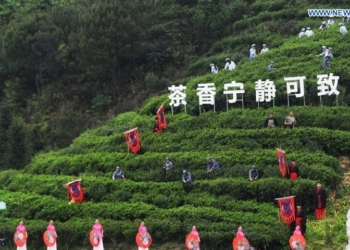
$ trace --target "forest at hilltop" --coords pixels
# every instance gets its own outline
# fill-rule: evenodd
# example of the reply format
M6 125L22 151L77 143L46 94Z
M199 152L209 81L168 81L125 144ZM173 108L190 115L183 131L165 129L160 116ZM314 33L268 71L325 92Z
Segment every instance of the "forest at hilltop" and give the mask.
M36 0L26 1L4 0L0 7L0 97L1 105L5 110L3 116L9 115L15 117L21 125L29 124L27 130L31 132L31 153L46 149L60 148L66 146L85 129L101 125L113 115L140 107L146 99L158 93L167 93L167 86L179 83L185 84L195 77L209 72L209 63L213 62L223 68L224 58L229 57L239 65L247 61L249 45L255 43L259 45L266 42L270 48L278 49L289 37L295 37L301 28L306 26L317 27L320 22L320 18L307 18L307 8L328 7L327 1L273 0L264 1L216 0L158 0L148 1L92 0L88 1L72 0ZM260 72L251 72L250 81L257 80ZM316 43L314 49L308 48L314 53L318 52L320 44ZM340 69L344 81L349 78L347 73ZM337 6L345 1L332 1L332 6ZM280 55L276 55L273 59L281 63ZM6 131L9 125L4 123L1 131ZM263 68L270 58L265 58ZM300 51L294 56L297 57L304 52ZM283 54L289 58L295 55ZM226 75L226 80L231 79Z

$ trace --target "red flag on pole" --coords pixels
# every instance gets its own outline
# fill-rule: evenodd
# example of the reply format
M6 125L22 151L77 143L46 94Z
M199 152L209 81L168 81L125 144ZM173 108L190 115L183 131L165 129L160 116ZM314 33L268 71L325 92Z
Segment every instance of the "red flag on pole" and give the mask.
M290 196L288 197L278 198L274 199L277 200L280 208L279 209L279 214L281 217L282 221L289 225L291 223L295 220L295 206L294 197L296 196Z
M288 171L288 166L287 162L285 158L285 151L284 151L280 149L276 149L277 151L277 155L279 166L280 171L282 175L283 176L287 175L286 174L289 170Z
M138 132L138 128L134 128L134 129L124 132L126 140L126 145L127 143L128 148L132 153L136 153L140 150L141 146Z
M158 126L161 131L162 130L166 129L167 125L167 124L165 116L163 103L157 111L158 122Z

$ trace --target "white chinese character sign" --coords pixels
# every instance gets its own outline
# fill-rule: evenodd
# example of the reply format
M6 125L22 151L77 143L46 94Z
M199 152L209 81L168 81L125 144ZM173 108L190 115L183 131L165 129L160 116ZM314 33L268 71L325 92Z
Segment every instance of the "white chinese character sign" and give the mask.
M263 82L260 78L259 80L255 82L256 98L256 102L258 102L258 108L260 102L269 102L272 100L274 100L276 93L276 89L273 81L271 81L268 79L264 81ZM274 107L274 102L273 105Z
M199 83L197 89L197 94L199 97L199 104L200 106L205 104L214 105L214 112L215 110L215 102L216 88L214 83ZM201 112L201 108L199 107L200 112Z
M318 96L320 96L320 103L321 101L321 96L328 95L328 96L335 95L336 95L336 101L338 106L338 96L340 93L337 89L338 84L339 76L333 76L333 73L330 73L329 76L325 74L319 75L317 75L318 80L317 83L318 87L317 88L319 92L318 91Z
M332 72L329 75L325 74L317 75L317 88L318 92L317 94L320 98L321 103L321 96L329 96L336 95L336 105L338 105L338 95L341 93L337 90L338 86L339 76L334 76ZM255 88L256 102L258 102L258 109L261 102L273 102L273 106L275 105L276 89L274 82L268 79L264 81L260 79L255 82ZM228 105L235 103L238 101L242 102L242 108L244 108L244 102L243 97L246 93L243 83L232 81L233 82L223 84L223 94L226 95L226 105L228 111ZM295 77L285 77L284 80L286 84L286 89L288 101L288 108L289 104L290 96L295 96L295 98L303 98L305 107L305 84L306 76L297 76ZM199 111L201 114L201 105L210 105L214 106L214 113L216 109L215 105L216 89L215 83L199 83L197 87L197 95L199 99ZM181 85L177 86L173 85L168 88L171 94L167 97L171 100L169 104L173 114L173 107L178 107L183 105L186 113L186 95L185 91L188 87ZM248 87L248 94L250 94L249 89Z
M242 98L238 100L242 102L242 108L244 107L243 100L243 95L245 92L243 83L238 83L234 81L230 82L232 83L228 83L224 84L224 89L223 94L227 95L226 96L227 104L227 110L228 108L228 103L236 103L238 99L237 98L237 94L241 94L242 96ZM232 98L230 99L229 100L228 95L232 95Z
M187 104L186 99L186 95L184 91L185 91L187 87L182 85L177 86L173 85L167 89L171 91L171 94L168 96L171 101L170 101L169 105L171 106L172 112L173 114L173 107L177 107L181 105L184 105L185 107L185 114L186 112L186 106Z
M299 98L303 97L304 101L304 107L305 105L304 83L304 80L307 78L304 76L300 76L298 77L285 77L284 80L286 83L287 88L287 92L288 108L289 106L289 96L293 95L297 98Z

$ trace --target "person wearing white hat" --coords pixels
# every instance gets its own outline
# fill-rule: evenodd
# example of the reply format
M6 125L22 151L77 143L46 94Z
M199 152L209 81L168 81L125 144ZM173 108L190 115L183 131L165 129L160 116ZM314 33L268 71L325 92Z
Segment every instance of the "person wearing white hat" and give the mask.
M261 45L264 47L262 48L261 53L264 53L270 50L268 49L266 44Z
M211 69L211 73L214 74L218 74L218 70L217 66L215 66L212 62L210 65Z
M328 55L328 51L327 46L322 46L322 52L316 56L321 56L326 57Z
M341 30L339 30L342 35L344 35L348 32L346 28L343 23L339 23L340 29Z
M250 181L257 180L259 178L259 174L258 170L255 165L252 165L251 169L249 171L249 179Z
M327 23L329 25L333 25L334 23L334 17L335 16L331 15L330 14L329 19Z
M332 48L330 47L328 48L328 52L327 56L331 57L330 58L330 59L334 59L333 52Z
M322 22L321 26L318 28L321 30L329 28L329 26L326 22Z
M314 33L311 29L310 27L307 27L305 34L305 35L309 37L314 35Z
M250 50L250 61L252 61L256 55L256 53L255 44L252 44Z
M225 70L229 70L231 71L235 69L236 68L236 64L228 58L226 58L226 63L224 69Z
M299 34L299 38L300 38L306 35L305 32L305 28L302 28L300 33Z

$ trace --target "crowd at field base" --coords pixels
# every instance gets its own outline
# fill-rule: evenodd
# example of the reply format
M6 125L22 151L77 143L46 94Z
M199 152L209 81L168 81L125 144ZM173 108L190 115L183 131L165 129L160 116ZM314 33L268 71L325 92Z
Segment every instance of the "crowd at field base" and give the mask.
M306 232L306 214L300 205L298 205L295 213L295 220L290 226L295 229L290 240L290 245L292 249L305 249L303 248L298 248L301 240L306 247L306 242L304 237ZM316 217L318 219L322 219L326 217L326 203L327 195L325 191L322 187L321 183L317 183L317 187L313 193ZM89 236L91 245L93 246L93 250L104 250L103 244L104 230L98 219L96 219ZM138 246L138 250L149 250L149 247L152 243L152 239L143 221L142 220L136 236L136 242ZM28 233L24 224L21 220L16 229L14 240L17 246L17 250L27 250L27 245ZM57 250L57 245L56 240L58 236L52 219L50 221L47 229L44 233L43 238L48 250ZM254 250L255 248L251 247L243 232L242 226L239 227L232 243L233 249ZM187 236L185 242L187 249L191 250L200 250L200 237L195 225L193 225L192 230ZM296 165L295 161L292 161L292 164L289 168L289 175L284 177L295 181L299 176L299 169ZM219 165L214 159L207 158L208 165L206 169L208 174L216 169L215 164ZM255 166L252 166L252 168L249 172L249 180L252 181L258 180L258 173ZM268 244L264 244L261 249L267 249L269 248ZM166 165L169 165L170 161L168 158ZM300 237L296 240L292 237ZM189 174L187 171L184 175Z
M90 242L93 246L93 250L104 250L103 242L104 234L103 226L100 223L98 219L96 219L89 236ZM140 224L136 237L136 242L138 246L138 250L149 250L149 246L152 244L152 239L143 221ZM54 224L53 220L50 220L46 230L43 235L44 242L47 247L47 250L57 250L57 245L56 241L58 237ZM27 246L28 232L22 220L16 228L16 232L14 238L14 240L17 246L17 250L27 250ZM187 236L185 242L187 249L200 250L199 246L200 244L200 237L195 225L193 225L191 232ZM235 237L244 237L244 234L240 225Z
M334 58L331 46L328 49L327 46L322 46L322 53L317 56L323 56L324 58L322 62L321 68L322 70L331 69L330 60ZM298 36L300 38L306 37L310 37L314 36L313 30L309 27L306 28L302 28ZM339 33L344 35L348 32L345 24L349 23L350 17L343 17L343 22L339 24ZM330 16L328 21L323 21L319 29L322 30L328 29L332 25L334 25L334 16ZM225 65L223 70L228 70L232 71L236 68L236 64L229 58L225 58ZM249 53L249 60L252 61L257 56L256 49L256 44L252 44ZM210 64L211 74L218 74L219 68L213 63ZM276 69L274 65L274 61L271 61L267 67L266 71L272 71ZM268 52L269 50L266 44L263 44L260 54Z

